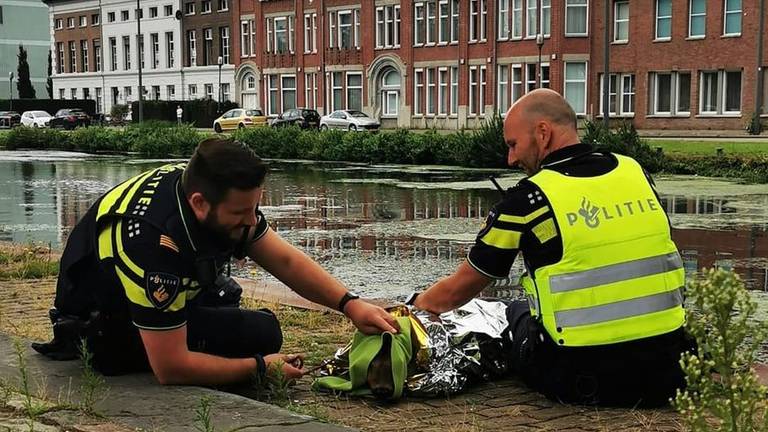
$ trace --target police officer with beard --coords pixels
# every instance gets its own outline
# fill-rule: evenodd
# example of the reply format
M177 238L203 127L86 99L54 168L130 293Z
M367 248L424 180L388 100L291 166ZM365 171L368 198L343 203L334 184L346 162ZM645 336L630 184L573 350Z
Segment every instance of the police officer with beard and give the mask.
M281 364L285 376L295 379L303 374L299 356L279 354L283 337L278 319L268 310L240 310L240 287L224 273L231 258L249 257L306 299L340 310L364 333L396 332L396 322L385 310L359 299L321 267L270 229L259 207L267 167L249 148L232 140L212 138L199 144L188 164L165 165L139 175L115 187L99 198L73 230L62 255L54 307L50 313L54 328L54 341L32 345L37 351L56 359L75 358L81 337L93 354L94 366L107 376L151 369L160 383L210 385L236 383L265 372L270 364Z
M520 165L529 176L507 191L504 198L493 207L468 256L455 273L443 279L415 298L414 306L437 313L447 312L469 301L494 279L507 277L518 252L522 252L527 272L521 280L527 299L511 303L507 311L509 325L505 342L511 367L530 386L551 398L566 402L609 405L664 405L685 382L679 364L681 352L692 347L682 328L685 318L683 304L684 269L676 247L671 239L669 223L651 181L636 161L625 156L597 152L589 145L579 143L575 113L562 96L552 90L542 89L528 93L511 107L503 124L509 166Z

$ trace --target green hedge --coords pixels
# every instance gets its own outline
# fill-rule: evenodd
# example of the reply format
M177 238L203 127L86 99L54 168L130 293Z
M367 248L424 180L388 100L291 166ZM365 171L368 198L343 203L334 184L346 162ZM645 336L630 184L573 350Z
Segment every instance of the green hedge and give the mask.
M479 130L441 134L436 131L412 132L402 129L374 134L332 130L326 131L302 130L296 127L276 128L263 127L238 130L232 136L251 147L261 156L267 158L325 160L371 163L434 164L498 168L505 167L507 150L502 137L502 119L494 116ZM100 152L134 152L146 157L190 156L199 141L212 135L200 132L188 125L179 126L169 122L146 122L141 125L130 125L123 129L97 127L81 128L71 132L48 129L19 127L0 135L0 145L10 150L21 148L74 150L93 153ZM651 173L695 174L705 176L741 178L749 182L768 183L768 156L758 155L698 156L669 156L654 150L640 138L631 124L625 124L614 130L606 131L600 125L588 123L583 141L593 144L600 149L628 155L636 159Z

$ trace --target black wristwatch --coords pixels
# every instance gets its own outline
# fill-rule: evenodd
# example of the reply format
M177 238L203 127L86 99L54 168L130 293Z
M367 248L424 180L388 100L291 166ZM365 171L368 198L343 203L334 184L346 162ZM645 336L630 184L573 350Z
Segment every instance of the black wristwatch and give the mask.
M344 295L339 302L337 309L343 314L344 313L344 309L347 303L352 300L359 299L359 295L355 294L354 292L348 291L348 292L344 294Z

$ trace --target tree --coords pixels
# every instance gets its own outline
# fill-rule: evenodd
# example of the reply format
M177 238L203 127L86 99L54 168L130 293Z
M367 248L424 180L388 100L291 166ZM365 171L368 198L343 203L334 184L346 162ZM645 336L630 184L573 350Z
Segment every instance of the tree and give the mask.
M17 72L17 83L18 97L21 99L32 99L36 98L36 93L31 83L29 70L29 66L27 58L27 52L22 45L19 45L18 63Z
M53 99L53 94L52 71L52 57L51 50L48 51L47 66L47 79L46 88L48 95L49 99Z

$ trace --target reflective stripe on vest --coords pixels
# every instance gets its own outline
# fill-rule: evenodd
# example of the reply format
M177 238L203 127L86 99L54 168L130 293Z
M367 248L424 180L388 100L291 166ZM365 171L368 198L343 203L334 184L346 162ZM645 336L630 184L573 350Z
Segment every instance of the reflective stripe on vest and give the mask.
M565 346L590 346L616 343L649 337L670 332L684 324L683 298L684 272L681 258L671 238L668 220L640 166L632 159L617 155L618 166L609 173L593 177L571 177L546 169L527 179L540 188L550 203L563 245L563 255L560 261L537 269L521 281L528 297L532 315L538 316L547 332L556 343Z

